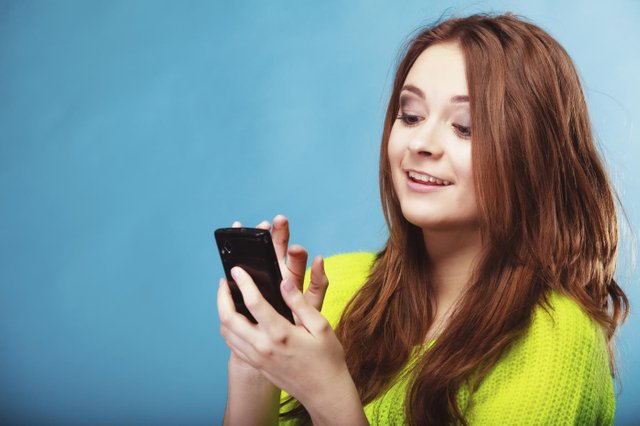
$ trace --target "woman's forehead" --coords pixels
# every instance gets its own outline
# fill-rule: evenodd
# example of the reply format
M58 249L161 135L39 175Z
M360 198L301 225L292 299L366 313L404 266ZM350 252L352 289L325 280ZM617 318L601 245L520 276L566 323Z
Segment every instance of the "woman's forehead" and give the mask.
M438 99L448 103L452 98L460 96L467 96L468 92L464 56L460 47L455 43L438 43L427 48L420 54L411 68L405 80L403 87L411 87L419 89L410 91L418 97L421 91L427 99L434 100Z

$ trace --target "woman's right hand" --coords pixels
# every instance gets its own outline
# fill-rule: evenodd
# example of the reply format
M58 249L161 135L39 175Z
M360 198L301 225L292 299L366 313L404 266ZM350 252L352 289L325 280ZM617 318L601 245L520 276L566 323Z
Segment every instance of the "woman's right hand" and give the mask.
M283 280L291 279L302 292L305 272L308 258L308 254L304 247L297 245L288 246L290 237L289 223L286 217L278 214L273 220L273 226L267 221L262 222L255 227L262 229L271 230L272 238ZM322 256L315 256L311 266L311 280L304 297L313 307L320 311L322 306L328 285L328 281L324 271L324 262ZM236 369L240 372L260 375L258 371L231 352L229 363L229 368ZM241 223L236 220L231 227L242 227ZM298 322L294 314L294 319Z

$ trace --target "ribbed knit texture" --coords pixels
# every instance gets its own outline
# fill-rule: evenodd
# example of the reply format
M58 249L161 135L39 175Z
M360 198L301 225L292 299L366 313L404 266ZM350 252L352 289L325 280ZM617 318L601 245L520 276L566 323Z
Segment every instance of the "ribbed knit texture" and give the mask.
M548 312L539 306L535 309L531 324L523 336L510 346L470 398L467 388L463 387L458 391L458 402L468 422L473 425L613 425L615 398L605 339L601 329L575 302L553 291L549 298L551 308ZM349 253L330 257L325 260L325 270L330 283L321 312L335 328L344 307L365 281L375 258L372 253ZM401 425L407 423L404 408L408 377L399 376L394 385L386 392L363 408L371 425ZM309 271L306 272L305 287L309 280ZM296 424L291 420L280 424ZM287 395L283 392L283 400Z

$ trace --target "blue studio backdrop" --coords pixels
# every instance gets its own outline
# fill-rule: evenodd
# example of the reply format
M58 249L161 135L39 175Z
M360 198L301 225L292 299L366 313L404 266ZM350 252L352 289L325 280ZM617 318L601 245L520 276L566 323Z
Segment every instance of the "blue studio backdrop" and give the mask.
M633 311L619 338L621 381L616 424L631 424L640 420L640 347L633 338L640 333L638 275L632 264L633 235L640 221L639 154L640 85L637 81L640 4L635 1L388 1L310 2L301 1L239 2L193 1L0 1L0 424L220 424L225 404L228 350L219 334L215 297L222 271L212 236L213 229L239 221L252 226L281 212L290 218L293 242L305 245L312 255L380 249L387 235L378 197L377 160L382 124L398 51L411 32L447 12L454 14L512 11L529 18L553 34L571 54L582 76L596 133L630 223L624 230L618 278L630 297Z

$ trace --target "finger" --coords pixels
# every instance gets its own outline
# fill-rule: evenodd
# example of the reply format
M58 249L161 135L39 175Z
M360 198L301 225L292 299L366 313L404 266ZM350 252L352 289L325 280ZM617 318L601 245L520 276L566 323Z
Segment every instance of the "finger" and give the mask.
M304 247L297 245L292 245L288 251L288 259L286 265L286 274L285 279L291 278L299 290L302 290L306 266L308 258L308 254Z
M225 340L225 342L230 350L234 356L238 358L245 363L254 368L255 368L252 364L251 366L251 361L243 354L238 350L233 347L227 342Z
M220 334L231 351L244 361L252 365L259 359L259 355L256 351L252 344L248 342L225 326L221 324L220 329Z
M304 295L307 302L317 310L321 310L329 283L329 282L324 269L324 260L321 256L317 256L313 261L311 267L311 276L309 285Z
M271 226L269 222L265 220L261 222L256 226L256 228L266 230L270 230Z
M253 280L246 271L239 267L233 267L231 273L242 294L245 305L250 312L267 334L274 336L275 339L280 340L288 327L293 326L269 304L264 298L256 286ZM258 339L253 339L254 342Z
M237 221L235 221L234 223L233 221L232 228L241 228L242 226L241 222Z
M291 280L284 280L281 286L281 291L285 301L292 311L297 317L301 325L309 331L313 336L318 336L325 332L331 328L327 320L312 306L306 301L303 295Z
M290 329L282 328L279 335L275 336L268 332L274 330L273 325L270 331L261 326L252 324L242 315L235 313L237 324L227 321L221 321L220 332L224 338L227 345L237 356L255 368L260 369L263 364L266 357L270 357L273 353L275 345L286 343L289 337L289 330L294 329L285 319L284 322ZM231 297L226 280L222 279L218 294L220 294L224 300L225 292L230 299ZM224 315L225 308L224 305L222 310ZM260 331L261 328L264 332Z
M282 215L277 215L273 220L273 225L272 238L277 257L282 271L284 274L286 263L286 257L290 234L288 221L286 217Z
M232 331L243 339L250 342L257 338L259 332L254 324L249 321L245 316L237 312L227 282L223 277L220 281L220 285L218 290L217 301L218 313L221 326Z
M230 350L243 361L255 368L257 363L258 364L261 358L259 354L250 342L248 342L232 331L222 325L220 332Z

